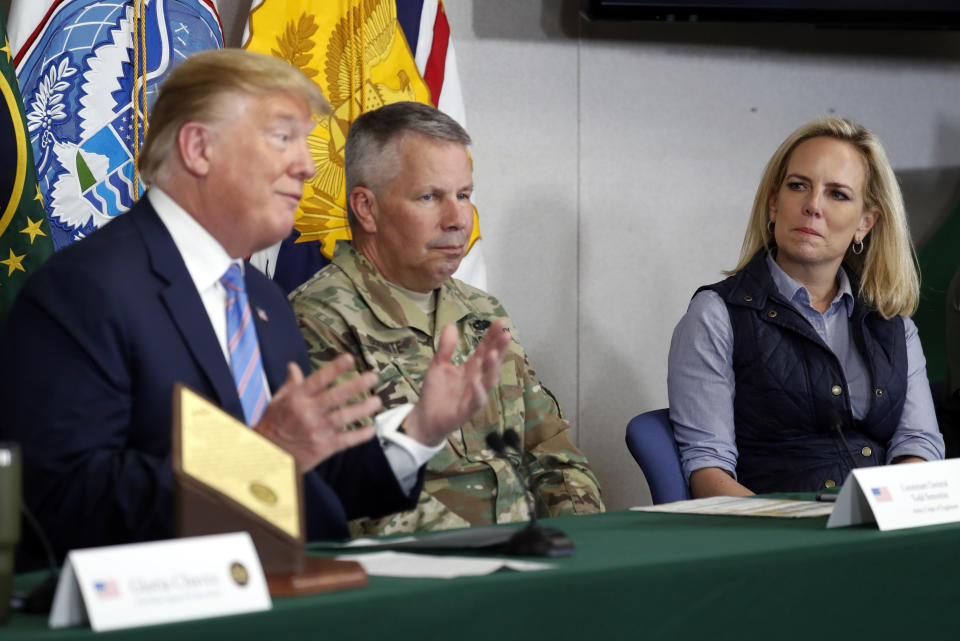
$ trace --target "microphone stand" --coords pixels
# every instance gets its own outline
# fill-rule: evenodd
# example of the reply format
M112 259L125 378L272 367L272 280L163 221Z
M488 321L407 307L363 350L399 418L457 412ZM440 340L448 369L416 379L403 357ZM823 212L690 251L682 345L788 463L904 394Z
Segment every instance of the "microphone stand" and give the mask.
M563 532L555 528L541 526L537 521L536 508L532 495L532 490L525 477L507 453L508 447L516 451L522 458L523 454L517 433L512 429L507 429L502 437L496 433L489 434L486 438L487 445L501 458L505 459L514 471L523 486L530 516L530 520L526 526L516 532L505 542L495 546L495 550L506 554L518 556L536 556L559 557L572 555L574 547L572 540Z
M851 469L857 469L861 467L857 462L850 450L850 446L845 437L843 431L843 419L840 413L834 409L829 409L826 414L828 428L838 435L841 441L843 449L847 459L851 465Z

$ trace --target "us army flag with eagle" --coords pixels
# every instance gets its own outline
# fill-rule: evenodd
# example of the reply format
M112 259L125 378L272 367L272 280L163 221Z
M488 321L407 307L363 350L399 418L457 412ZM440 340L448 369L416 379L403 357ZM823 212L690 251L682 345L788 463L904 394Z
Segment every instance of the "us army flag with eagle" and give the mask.
M0 122L0 329L4 325L7 314L21 286L30 275L54 251L35 174L32 150L27 133L26 118L14 69L11 49L7 36L2 11L0 11Z
M284 59L300 69L318 85L333 107L333 114L321 120L308 139L318 171L308 183L296 219L294 234L284 243L252 257L251 261L289 291L311 276L331 258L337 240L350 238L346 215L343 147L349 126L360 114L397 101L416 101L437 106L464 125L463 105L448 25L442 4L436 0L253 0L243 47ZM485 267L479 245L479 226L475 209L470 249L455 276L481 289L486 287Z

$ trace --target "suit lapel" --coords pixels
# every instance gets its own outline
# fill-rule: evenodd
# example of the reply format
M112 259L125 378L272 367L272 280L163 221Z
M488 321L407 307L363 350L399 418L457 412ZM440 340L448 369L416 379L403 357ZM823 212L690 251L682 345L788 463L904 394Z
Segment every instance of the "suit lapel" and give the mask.
M135 207L139 212L136 222L149 255L153 272L161 282L160 295L168 313L169 319L177 328L185 344L214 391L221 408L233 415L242 417L243 413L232 375L200 297L174 242L147 199L143 197Z

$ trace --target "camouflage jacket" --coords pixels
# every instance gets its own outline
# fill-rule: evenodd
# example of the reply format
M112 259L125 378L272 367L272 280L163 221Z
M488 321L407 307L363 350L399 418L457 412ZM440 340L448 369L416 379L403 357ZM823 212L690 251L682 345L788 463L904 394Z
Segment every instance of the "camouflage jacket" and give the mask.
M534 490L539 517L604 511L598 483L585 458L567 438L569 428L553 395L539 383L517 338L516 328L508 324L513 337L500 370L500 378L486 406L448 438L444 448L427 463L424 488L417 509L379 519L354 521L351 525L353 535L378 535L524 520L529 517L528 498L524 484L506 461L497 458L485 444L486 435L513 427L522 439L524 454L513 459ZM374 267L347 242L339 242L332 263L290 295L315 368L346 352L354 355L358 370L377 370L381 381L374 391L381 397L385 409L416 400L442 328L450 322L457 325L460 337L453 361L461 364L473 350L494 318L508 317L496 298L454 279L447 279L437 296L435 333L422 309L384 281Z

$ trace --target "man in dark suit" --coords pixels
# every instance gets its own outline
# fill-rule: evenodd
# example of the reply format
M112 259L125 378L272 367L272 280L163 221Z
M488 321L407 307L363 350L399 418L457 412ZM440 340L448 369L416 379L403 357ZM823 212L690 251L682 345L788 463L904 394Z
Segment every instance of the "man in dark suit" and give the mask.
M496 376L507 338L496 325L474 357L459 368L449 362L457 335L447 332L429 375L431 388L417 405L379 415L373 426L350 430L340 429L379 410L379 397L362 395L378 381L374 373L334 383L353 366L348 355L311 374L304 343L283 292L242 258L289 235L305 181L315 172L306 139L316 116L330 111L318 88L297 70L276 59L234 49L199 53L171 72L156 101L139 168L152 187L130 211L97 232L54 255L23 289L0 339L0 439L19 441L24 454L24 499L50 537L58 559L72 548L163 538L172 536L171 405L173 383L183 382L291 453L304 473L308 538L345 538L347 518L381 515L413 506L422 482L422 465L461 422L483 404ZM17 567L22 570L42 563L42 549L27 527Z

